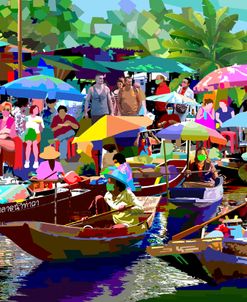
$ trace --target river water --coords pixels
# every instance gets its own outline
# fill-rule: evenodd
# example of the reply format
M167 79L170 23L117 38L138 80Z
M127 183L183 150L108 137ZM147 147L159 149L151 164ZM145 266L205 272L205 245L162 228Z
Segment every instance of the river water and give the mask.
M44 263L29 255L24 252L4 236L0 236L0 301L41 302L77 302L92 301L96 302L111 301L130 302L146 300L151 301L175 301L175 299L186 301L197 301L204 297L209 298L213 294L226 296L240 294L242 298L247 294L246 290L234 292L235 287L240 287L243 282L237 284L229 284L230 288L219 291L214 290L202 281L195 279L163 262L144 253L132 254L128 256L105 259L90 260L86 260L68 264L52 264ZM241 187L230 187L226 189L225 200L243 200L247 193L247 188ZM161 213L157 213L153 231L159 234L163 232L163 223L164 215ZM242 287L247 287L247 280L244 284Z

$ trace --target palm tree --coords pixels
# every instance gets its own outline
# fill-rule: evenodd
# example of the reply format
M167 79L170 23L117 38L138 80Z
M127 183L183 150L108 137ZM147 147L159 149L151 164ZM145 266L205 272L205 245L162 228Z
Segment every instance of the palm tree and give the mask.
M168 40L163 43L164 47L169 50L165 54L167 57L175 59L190 66L198 71L201 77L218 68L231 65L236 63L239 64L246 63L247 51L247 31L232 32L234 26L238 20L238 14L228 15L228 7L223 7L216 11L210 0L202 0L203 10L203 14L197 12L190 8L183 8L181 14L166 14L165 19L169 21L173 28L170 32L172 39Z

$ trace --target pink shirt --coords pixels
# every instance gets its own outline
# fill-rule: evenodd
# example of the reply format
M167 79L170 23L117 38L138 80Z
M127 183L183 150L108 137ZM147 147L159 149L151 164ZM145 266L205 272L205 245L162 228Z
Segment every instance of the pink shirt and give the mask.
M14 118L10 116L5 122L2 118L0 121L0 130L2 130L5 126L8 129L10 129L10 132L8 136L11 138L12 138L17 136L15 126L15 122Z
M53 172L64 172L63 168L60 162L56 161L55 162L54 170L51 170L49 163L49 161L48 160L41 163L36 171L37 175L37 179L45 179L45 178L49 176L48 180L49 179L56 180L58 179L58 177L57 173L55 173L51 176L48 175L51 175Z

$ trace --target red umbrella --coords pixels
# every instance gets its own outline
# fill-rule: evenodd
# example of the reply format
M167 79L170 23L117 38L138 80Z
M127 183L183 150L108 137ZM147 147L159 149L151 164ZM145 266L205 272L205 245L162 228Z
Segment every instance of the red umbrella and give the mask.
M240 87L247 86L247 64L243 65L235 65L228 67L221 68L213 71L206 76L194 87L194 91L197 93L216 90L219 89L223 89L235 87Z

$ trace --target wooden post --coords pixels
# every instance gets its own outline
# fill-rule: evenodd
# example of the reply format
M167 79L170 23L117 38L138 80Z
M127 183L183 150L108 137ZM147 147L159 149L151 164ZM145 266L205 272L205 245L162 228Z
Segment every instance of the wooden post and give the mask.
M18 33L17 37L18 43L18 78L21 78L22 76L22 0L18 0Z
M166 152L166 144L165 140L162 140L163 142L164 158L165 165L166 177L166 186L167 196L168 200L170 197L169 188L169 184L168 169L167 163Z
M187 169L189 169L189 165L190 153L190 149L191 141L189 140L185 143L187 143L187 152L186 150L187 154Z

